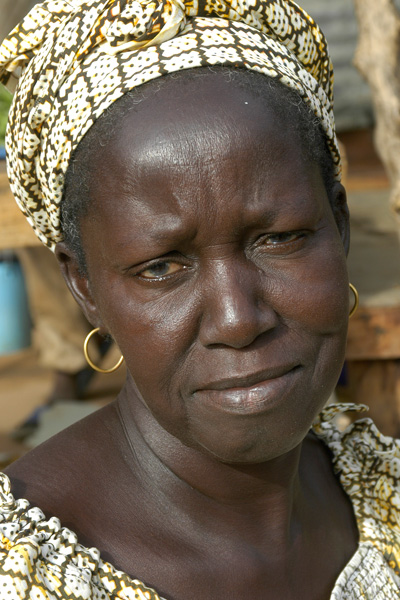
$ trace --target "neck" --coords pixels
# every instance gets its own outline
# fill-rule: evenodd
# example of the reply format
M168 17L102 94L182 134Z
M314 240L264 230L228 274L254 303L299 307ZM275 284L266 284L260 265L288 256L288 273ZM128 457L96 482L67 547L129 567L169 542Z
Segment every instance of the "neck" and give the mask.
M263 530L267 527L287 536L291 537L292 521L298 517L304 506L302 487L300 483L299 470L301 451L301 444L286 454L275 459L259 464L236 465L223 463L201 451L187 446L163 429L150 412L140 397L132 380L128 377L127 383L118 398L118 405L125 432L131 448L136 472L144 485L153 487L155 493L164 503L170 501L176 509L177 497L184 510L189 507L197 513L207 507L208 513L213 511L219 517L234 513L238 519L245 517L247 522L250 516L256 526L262 524Z

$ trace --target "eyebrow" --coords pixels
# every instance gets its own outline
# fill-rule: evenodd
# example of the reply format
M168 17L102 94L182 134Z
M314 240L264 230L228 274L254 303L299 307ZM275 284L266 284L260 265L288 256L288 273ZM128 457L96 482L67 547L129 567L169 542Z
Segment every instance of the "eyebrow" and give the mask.
M146 223L140 228L139 235L132 237L129 230L127 232L120 241L116 240L116 247L123 247L127 244L135 240L146 242L146 245L150 245L156 243L171 242L172 238L178 242L184 240L188 240L195 236L197 232L197 228L192 228L193 232L188 231L188 227L183 225L182 220L177 216L174 223L168 224L162 220L162 214L154 219L154 215L151 221L151 227L148 227Z

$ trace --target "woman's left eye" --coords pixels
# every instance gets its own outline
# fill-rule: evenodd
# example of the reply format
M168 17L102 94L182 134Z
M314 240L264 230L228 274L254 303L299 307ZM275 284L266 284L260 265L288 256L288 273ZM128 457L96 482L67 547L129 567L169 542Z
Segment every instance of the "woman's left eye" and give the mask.
M156 263L137 273L137 276L144 279L153 280L159 280L174 274L183 269L184 266L175 262L169 261L161 261Z
M307 230L297 230L295 231L276 232L267 233L260 235L255 246L255 250L264 256L269 255L278 257L283 256L290 255L304 248L305 243L311 232Z
M305 237L305 231L290 231L288 232L276 233L272 233L262 236L262 241L263 245L269 245L273 247L282 244L287 244L292 242L296 242L301 239Z

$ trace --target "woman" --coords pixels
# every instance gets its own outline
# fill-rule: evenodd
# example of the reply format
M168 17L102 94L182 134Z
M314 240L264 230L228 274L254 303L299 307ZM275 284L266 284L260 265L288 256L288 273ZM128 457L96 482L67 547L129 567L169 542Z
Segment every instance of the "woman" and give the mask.
M324 38L312 19L291 1L227 4L117 2L94 0L87 2L49 2L38 8L3 44L3 82L22 65L22 74L11 114L8 136L9 174L15 197L43 242L55 251L66 281L94 329L115 339L127 364L127 381L115 402L48 441L11 466L2 480L0 587L2 598L163 598L173 600L224 598L313 599L365 598L378 600L399 598L398 449L395 441L380 436L370 421L359 421L342 435L330 419L344 407L323 408L339 376L344 357L349 305L346 257L349 242L348 217L332 118L331 68Z

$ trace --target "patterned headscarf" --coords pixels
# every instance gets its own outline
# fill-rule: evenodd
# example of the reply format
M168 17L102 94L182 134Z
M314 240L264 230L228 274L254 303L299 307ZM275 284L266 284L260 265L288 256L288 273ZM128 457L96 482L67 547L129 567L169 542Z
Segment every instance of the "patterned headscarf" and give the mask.
M12 190L19 206L43 243L52 249L61 238L60 211L65 176L72 153L93 123L112 103L133 88L160 76L179 70L210 65L225 65L250 69L278 79L287 86L297 91L318 117L325 132L336 169L336 176L340 180L340 159L334 128L332 86L333 74L325 38L316 23L293 0L48 0L35 7L4 41L0 48L0 81L10 87L18 79L18 86L10 112L6 141L9 176Z

